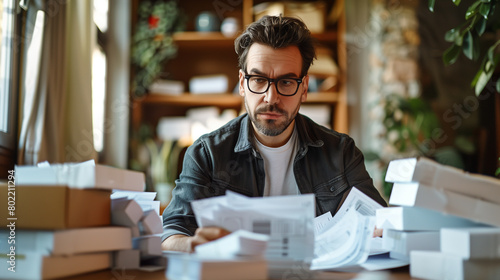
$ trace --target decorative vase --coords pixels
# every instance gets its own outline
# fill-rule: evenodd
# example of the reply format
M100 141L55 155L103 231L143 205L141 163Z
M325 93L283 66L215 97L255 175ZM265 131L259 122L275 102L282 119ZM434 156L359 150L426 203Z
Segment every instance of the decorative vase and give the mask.
M209 11L204 11L199 14L196 18L196 30L199 32L211 32L218 31L219 29L219 21L216 15L213 13Z

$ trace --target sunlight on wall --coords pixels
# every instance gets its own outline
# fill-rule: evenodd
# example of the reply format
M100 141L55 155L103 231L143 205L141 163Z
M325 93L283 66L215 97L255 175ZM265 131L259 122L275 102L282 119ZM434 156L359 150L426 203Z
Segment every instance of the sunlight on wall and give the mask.
M106 78L106 57L103 51L97 46L96 47L93 52L92 87L92 109L94 145L97 152L101 152L103 148L104 125L105 109L105 100Z

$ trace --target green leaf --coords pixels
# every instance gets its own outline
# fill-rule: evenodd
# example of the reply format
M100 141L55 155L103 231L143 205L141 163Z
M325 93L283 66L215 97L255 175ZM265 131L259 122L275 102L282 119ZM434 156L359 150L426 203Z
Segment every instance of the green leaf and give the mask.
M481 69L481 73L475 86L475 90L476 96L479 96L482 91L491 78L492 75L494 71L491 71L487 72Z
M461 0L453 0L453 2L457 7L458 5L459 7Z
M434 12L435 0L429 0L428 3L428 7L431 12Z
M495 44L490 47L487 52L488 59L493 61L494 59L495 50L500 44L500 38Z
M496 83L496 89L497 93L500 93L500 78L499 78Z
M477 14L478 10L477 9L481 2L475 2L475 3L471 5L468 9L466 13L465 18L467 20L473 16Z
M475 29L478 35L481 36L484 32L486 28L486 26L487 20L484 18L479 18L479 20L475 26Z
M443 54L443 60L446 65L449 65L455 63L458 58L461 49L459 45L453 44L451 47L446 50Z
M467 31L465 35L464 34L464 39L462 47L464 55L468 58L472 60L473 60L474 56L474 40L472 35L470 31Z
M459 34L460 29L458 29L455 28L450 30L445 33L445 41L450 42L454 42Z
M482 3L479 8L479 13L484 17L482 18L487 19L490 11L491 5L490 3Z

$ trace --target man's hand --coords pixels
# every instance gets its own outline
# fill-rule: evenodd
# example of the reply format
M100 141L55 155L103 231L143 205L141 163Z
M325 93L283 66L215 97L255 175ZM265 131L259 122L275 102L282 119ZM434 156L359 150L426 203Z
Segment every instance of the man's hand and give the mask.
M216 240L231 233L223 228L215 227L203 227L197 229L194 236L177 235L173 235L167 238L162 244L162 250L193 252L196 246L212 241Z
M378 229L380 228L375 227L373 234L373 237L382 237L383 233L383 229Z

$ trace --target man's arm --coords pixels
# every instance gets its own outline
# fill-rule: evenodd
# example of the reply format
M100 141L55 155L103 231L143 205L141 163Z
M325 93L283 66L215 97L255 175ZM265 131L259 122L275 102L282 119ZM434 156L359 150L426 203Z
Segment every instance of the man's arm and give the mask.
M190 252L194 252L195 247L202 244L218 239L225 236L229 234L230 232L222 228L214 227L207 227L205 228L198 228L196 231L194 236L189 236L178 234L172 235L163 241L162 245L162 250L175 251Z

